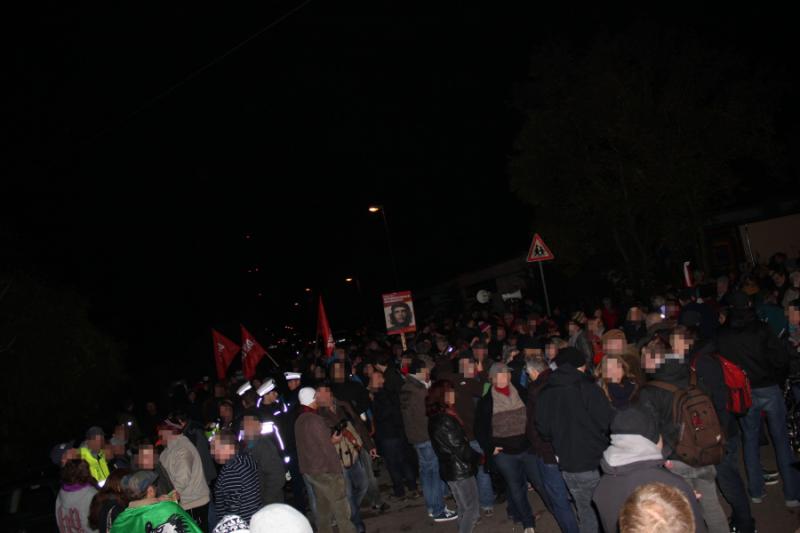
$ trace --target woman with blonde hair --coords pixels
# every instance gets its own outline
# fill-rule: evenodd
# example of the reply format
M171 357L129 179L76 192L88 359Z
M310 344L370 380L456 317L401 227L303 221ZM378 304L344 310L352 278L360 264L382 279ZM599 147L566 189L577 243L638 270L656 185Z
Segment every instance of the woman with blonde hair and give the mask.
M595 370L595 375L601 388L615 409L624 409L628 407L636 396L639 390L639 386L627 360L622 355L610 354L606 354L602 359L600 364Z

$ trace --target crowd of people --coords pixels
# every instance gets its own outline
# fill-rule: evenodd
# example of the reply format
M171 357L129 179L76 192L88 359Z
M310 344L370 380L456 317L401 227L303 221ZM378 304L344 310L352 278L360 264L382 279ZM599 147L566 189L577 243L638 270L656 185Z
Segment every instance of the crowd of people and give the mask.
M428 321L405 339L360 333L328 355L315 348L260 379L180 384L171 388L169 413L162 414L154 401L138 417L132 404L126 405L113 428L91 427L78 447L66 442L53 448L52 460L61 467L62 488L56 504L56 519L61 533L159 531L160 525L173 524L175 531L304 531L365 533L364 507L380 513L405 500L420 499L433 523L453 522L459 533L471 532L479 521L492 516L503 502L508 518L529 533L537 527L529 493L534 489L562 532L756 532L752 509L766 498L765 485L781 483L786 507L800 508L800 475L794 454L798 446L795 405L800 399L800 271L778 258L767 272L715 279L710 291L697 286L619 305L606 297L599 306L546 315L530 302L518 302L499 315L480 307L455 318ZM778 472L763 468L759 449L766 438L774 449ZM375 475L380 466L387 470L392 488L384 495ZM730 504L730 517L723 510L717 491Z

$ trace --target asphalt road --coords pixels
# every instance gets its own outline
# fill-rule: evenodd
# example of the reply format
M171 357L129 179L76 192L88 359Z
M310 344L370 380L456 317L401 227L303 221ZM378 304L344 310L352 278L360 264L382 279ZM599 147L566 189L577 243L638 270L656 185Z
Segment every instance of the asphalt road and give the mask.
M457 522L435 523L427 517L424 501L421 497L416 499L397 502L386 500L392 508L384 513L377 514L367 509L362 510L368 533L383 533L429 531L453 532L457 531ZM751 504L759 533L789 533L800 532L800 510L787 508L784 504L782 492L782 484L767 486L767 496L761 504ZM522 532L522 527L514 524L506 518L506 503L495 505L495 515L490 518L482 518L475 529L475 533L514 532ZM559 533L559 528L535 491L530 491L529 496L534 511L537 515L536 533ZM762 465L769 469L776 469L771 446L762 447ZM379 480L384 498L391 493L388 476L383 468ZM454 500L448 500L447 505L452 509L456 508ZM731 512L720 494L726 512ZM744 477L743 466L741 472Z

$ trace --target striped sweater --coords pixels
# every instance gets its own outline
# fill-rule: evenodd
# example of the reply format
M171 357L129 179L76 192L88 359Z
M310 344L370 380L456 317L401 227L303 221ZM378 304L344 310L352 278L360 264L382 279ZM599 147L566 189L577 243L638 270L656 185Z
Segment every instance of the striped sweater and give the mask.
M237 454L224 465L216 481L214 493L214 502L217 516L236 515L247 521L258 511L261 505L260 487L257 466L252 457L246 454Z

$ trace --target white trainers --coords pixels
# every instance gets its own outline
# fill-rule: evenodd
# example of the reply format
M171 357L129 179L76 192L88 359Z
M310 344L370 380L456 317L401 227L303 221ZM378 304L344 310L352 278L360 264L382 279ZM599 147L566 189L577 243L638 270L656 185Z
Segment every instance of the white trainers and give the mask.
M535 531L533 527L529 527L524 529L524 533L535 533Z

